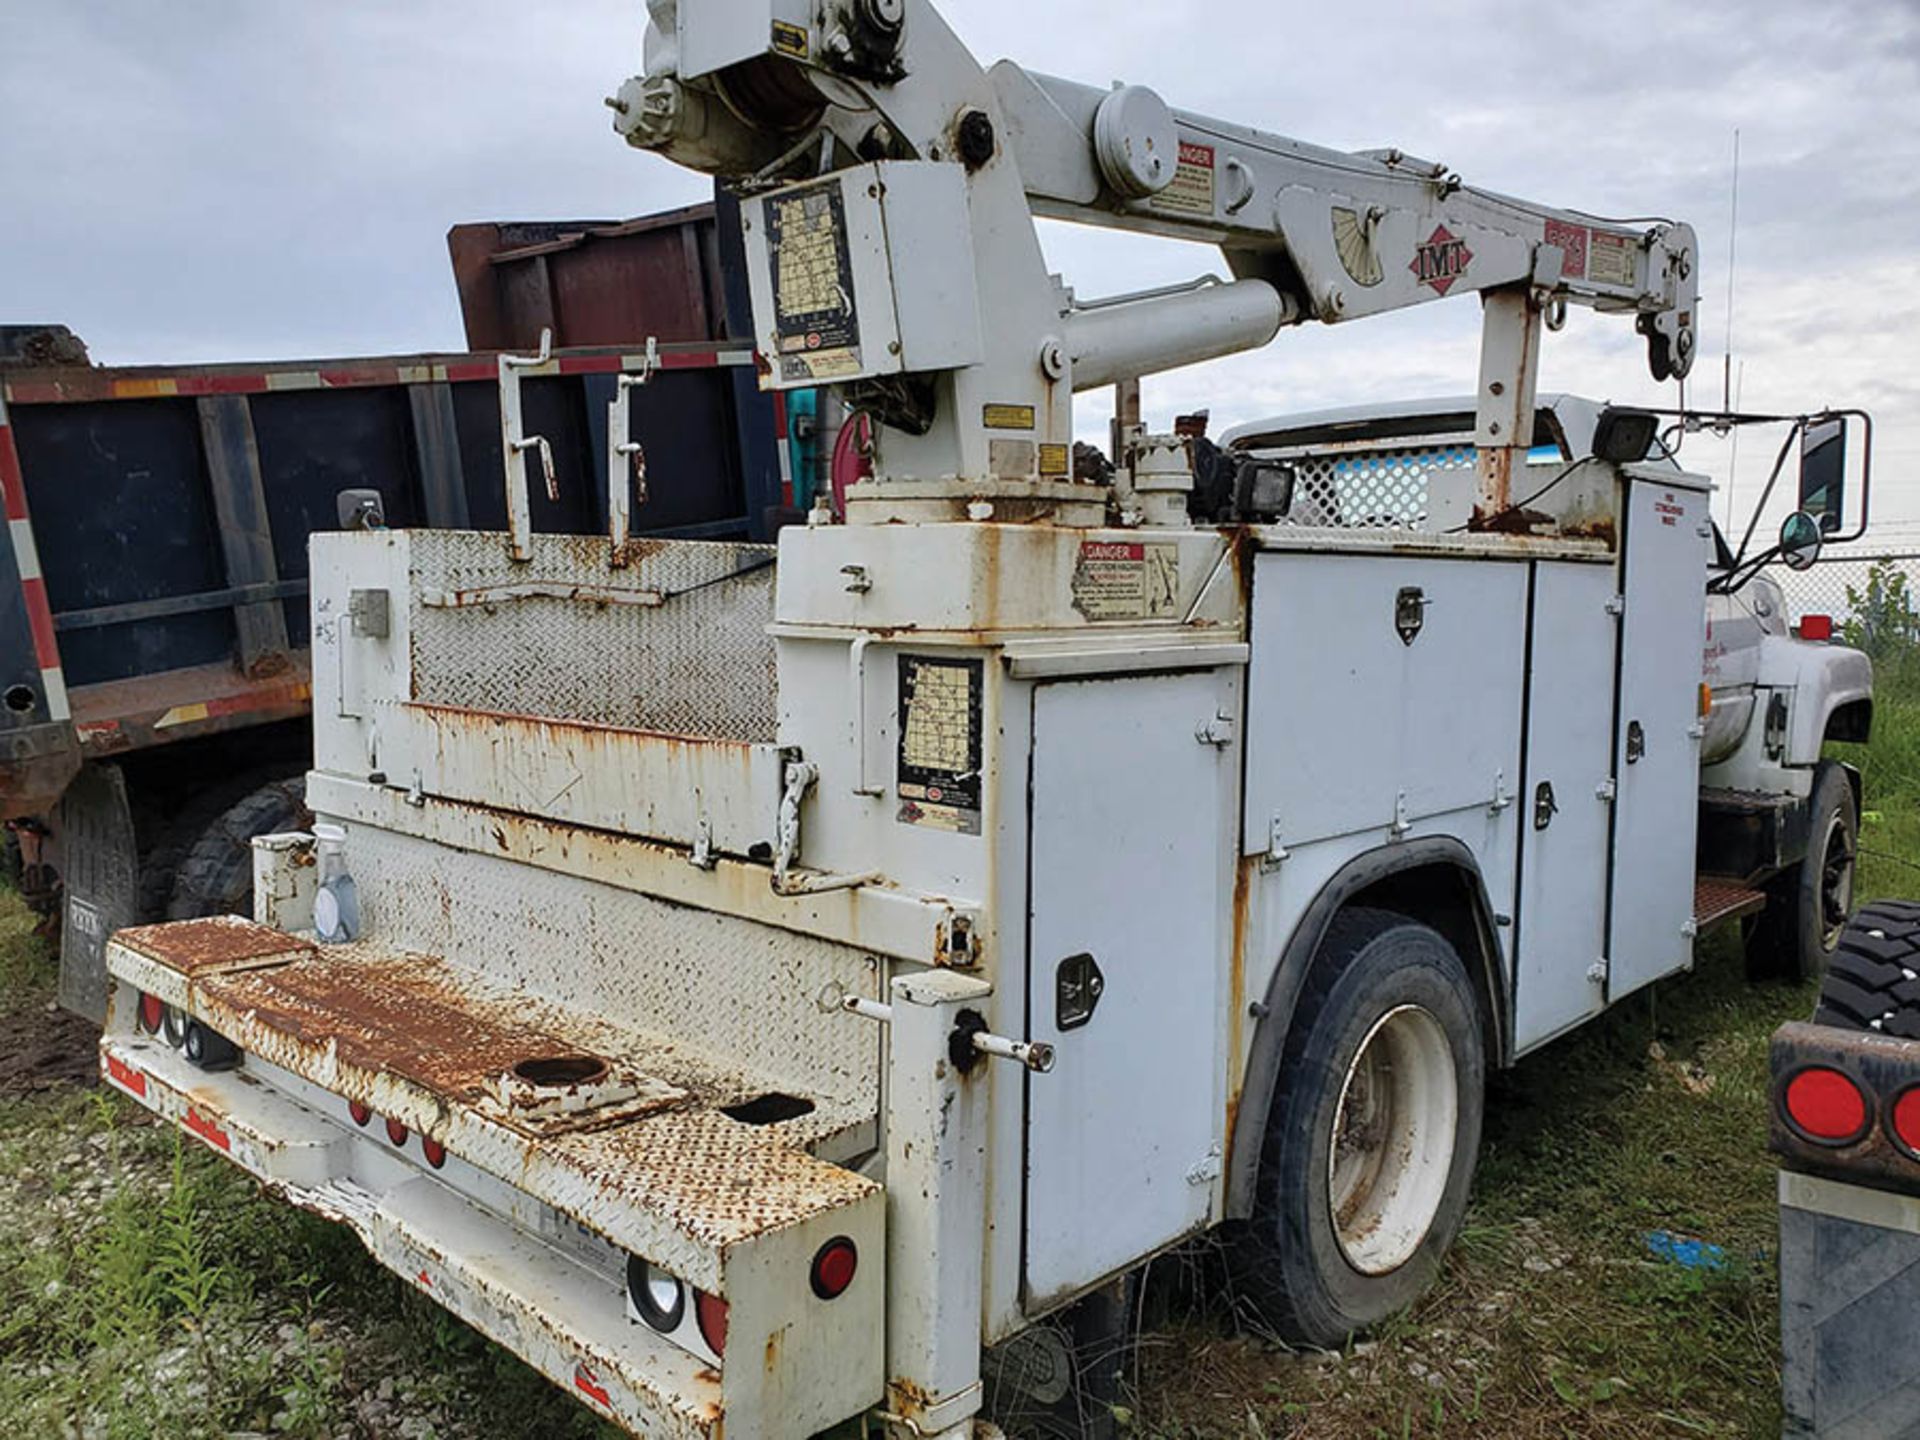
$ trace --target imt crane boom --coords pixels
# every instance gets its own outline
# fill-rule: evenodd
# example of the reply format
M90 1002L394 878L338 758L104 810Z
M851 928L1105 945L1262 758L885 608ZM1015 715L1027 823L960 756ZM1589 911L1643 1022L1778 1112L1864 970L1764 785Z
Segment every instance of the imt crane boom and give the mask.
M609 101L630 142L758 193L747 216L758 328L770 388L842 384L851 403L879 420L874 485L855 497L854 520L955 518L985 503L1003 518L1024 509L1067 523L1101 523L1107 510L1070 479L1073 392L1265 344L1283 326L1314 319L1335 324L1476 292L1486 301L1477 425L1480 512L1506 509L1511 469L1528 445L1542 327L1557 328L1569 303L1636 317L1656 379L1687 375L1696 351L1697 242L1685 223L1608 221L1472 188L1445 167L1393 149L1346 153L1172 108L1141 85L1105 90L1030 72L1007 60L983 69L926 0L732 0L723 4L652 0L644 72ZM1031 220L1041 215L1218 245L1235 280L1085 307L1047 271Z

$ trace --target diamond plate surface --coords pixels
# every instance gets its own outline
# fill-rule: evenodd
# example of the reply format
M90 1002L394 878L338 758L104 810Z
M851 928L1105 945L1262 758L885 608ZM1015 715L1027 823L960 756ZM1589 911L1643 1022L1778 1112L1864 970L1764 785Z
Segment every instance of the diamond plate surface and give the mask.
M772 741L777 725L774 645L764 630L774 617L774 547L705 541L631 541L624 567L610 566L610 542L600 537L536 536L530 561L514 564L497 534L443 531L411 532L412 698L427 703L726 739ZM486 605L427 605L422 592L449 594L527 585L656 592L659 604L611 604L539 595Z
M880 1051L878 1026L818 1009L817 996L829 982L877 999L877 980L866 955L843 945L487 856L462 854L408 835L355 825L347 852L357 880L368 937L384 947L441 956L505 989L528 992L623 1029L670 1037L683 1065L717 1075L744 1073L763 1086L789 1089L839 1103L839 1122L878 1110Z

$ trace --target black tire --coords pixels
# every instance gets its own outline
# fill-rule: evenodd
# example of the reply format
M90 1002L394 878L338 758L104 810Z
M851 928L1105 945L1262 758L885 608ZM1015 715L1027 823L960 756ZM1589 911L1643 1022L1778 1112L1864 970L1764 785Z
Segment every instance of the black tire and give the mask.
M1235 1234L1229 1256L1235 1287L1254 1301L1267 1324L1289 1342L1331 1349L1412 1304L1432 1283L1463 1219L1480 1140L1487 1061L1480 1003L1460 957L1436 930L1395 913L1354 907L1336 916L1311 967L1284 1049L1263 1141L1253 1215ZM1372 1107L1358 1123L1342 1115L1343 1094L1366 1041L1410 1020L1431 1046L1431 1058L1451 1057L1455 1130L1444 1181L1429 1166L1426 1193L1439 1192L1423 1233L1416 1223L1365 1231L1368 1210L1347 1199L1349 1241L1343 1244L1334 1213L1336 1122L1390 1156L1405 1151L1380 1141ZM1366 1270L1349 1257L1350 1250L1377 1244ZM1445 1072L1409 1063L1400 1067L1408 1075ZM1445 1150L1442 1130L1435 1127L1435 1165ZM1388 1099L1385 1124L1397 1123L1396 1100Z
M1139 1302L1137 1273L1086 1296L983 1354L984 1414L1008 1436L1032 1440L1112 1440L1119 1432L1119 1416L1125 1404L1133 1351L1134 1318Z
M1829 963L1813 1022L1852 1030L1870 1030L1902 1038L1920 1039L1920 902L1882 901L1862 908L1845 928Z
M1768 902L1747 940L1748 969L1754 976L1800 982L1818 979L1826 972L1850 913L1858 845L1858 810L1854 791L1842 766L1824 761L1817 767L1809 799L1809 844L1801 862L1768 884Z
M275 780L254 790L225 810L195 838L175 866L168 918L176 920L228 914L252 916L252 872L251 841L255 836L307 829L313 821L305 802L304 777Z

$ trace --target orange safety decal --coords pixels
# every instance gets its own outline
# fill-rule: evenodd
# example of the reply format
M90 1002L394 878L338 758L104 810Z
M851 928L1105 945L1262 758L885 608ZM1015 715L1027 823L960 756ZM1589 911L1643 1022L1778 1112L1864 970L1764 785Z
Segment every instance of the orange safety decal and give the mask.
M108 1055L106 1059L106 1073L111 1080L134 1096L144 1099L147 1094L147 1082L144 1073L132 1067L116 1056Z
M604 1408L611 1408L610 1396L608 1391L600 1382L594 1372L583 1363L577 1363L574 1375L574 1386L588 1397Z
M182 1122L184 1128L199 1136L209 1144L225 1152L231 1152L231 1141L227 1132L211 1119L190 1108Z

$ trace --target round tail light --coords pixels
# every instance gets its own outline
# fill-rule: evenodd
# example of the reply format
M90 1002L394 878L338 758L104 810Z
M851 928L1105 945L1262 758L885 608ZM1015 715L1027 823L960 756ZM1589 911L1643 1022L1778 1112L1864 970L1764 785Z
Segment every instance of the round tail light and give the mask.
M422 1154L432 1168L439 1169L444 1166L446 1159L446 1152L444 1146L439 1142L423 1136L422 1141Z
M1897 1141L1916 1157L1920 1157L1920 1086L1914 1086L1903 1092L1896 1100L1890 1110L1890 1126Z
M648 1326L663 1334L675 1331L684 1319L686 1305L686 1288L678 1278L651 1262L631 1255L627 1263L627 1288L634 1309Z
M351 1101L349 1105L349 1114L356 1125L363 1128L368 1126L374 1114L369 1106L357 1101Z
M696 1317L700 1333L716 1356L724 1356L728 1322L728 1304L723 1300L702 1291L696 1293Z
M386 1133L391 1143L397 1147L404 1147L410 1134L406 1125L394 1118L388 1118L385 1123Z
M841 1236L828 1241L817 1253L812 1263L810 1280L813 1293L822 1300L836 1299L850 1287L857 1269L857 1248L849 1237Z
M158 996L144 992L139 995L138 1020L140 1028L151 1034L158 1034L164 1022L166 1006Z
M1857 1084L1842 1072L1829 1067L1813 1066L1802 1070L1788 1082L1784 1098L1786 1115L1791 1124L1805 1137L1818 1143L1839 1145L1854 1142L1865 1132L1868 1122L1868 1102Z

